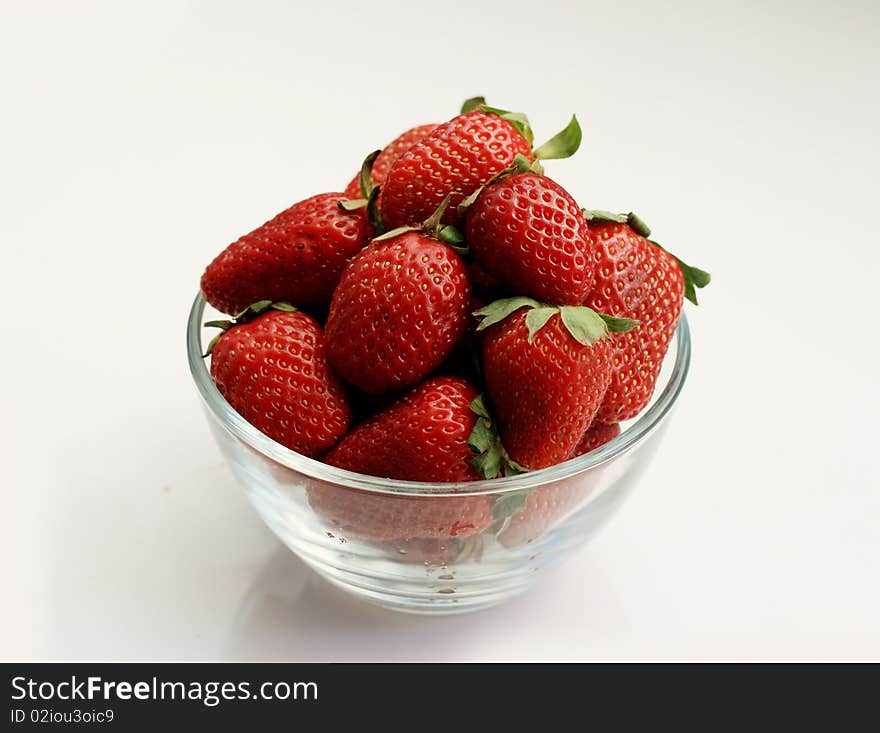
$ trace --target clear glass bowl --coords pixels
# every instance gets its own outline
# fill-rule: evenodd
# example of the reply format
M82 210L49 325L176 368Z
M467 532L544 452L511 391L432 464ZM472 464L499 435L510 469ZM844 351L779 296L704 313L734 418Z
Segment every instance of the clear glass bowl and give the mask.
M593 452L558 465L514 477L452 485L391 480L359 474L332 467L289 450L258 431L231 408L213 384L202 350L210 335L203 331L206 303L199 294L189 316L187 338L189 366L220 449L262 519L287 546L320 575L351 594L390 609L425 614L459 613L492 606L528 589L543 569L569 556L588 541L611 516L644 473L657 447L685 380L690 358L690 332L684 315L666 357L651 405L634 420L625 423L619 436Z

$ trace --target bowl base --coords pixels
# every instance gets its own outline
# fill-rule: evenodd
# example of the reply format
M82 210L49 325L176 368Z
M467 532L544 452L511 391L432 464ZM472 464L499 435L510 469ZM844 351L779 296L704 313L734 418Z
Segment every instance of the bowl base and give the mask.
M464 614L484 610L498 605L527 591L530 584L503 592L474 593L462 594L438 592L435 597L424 595L417 597L406 597L395 591L389 591L356 585L313 568L318 576L343 592L367 603L393 612L424 616L439 616Z

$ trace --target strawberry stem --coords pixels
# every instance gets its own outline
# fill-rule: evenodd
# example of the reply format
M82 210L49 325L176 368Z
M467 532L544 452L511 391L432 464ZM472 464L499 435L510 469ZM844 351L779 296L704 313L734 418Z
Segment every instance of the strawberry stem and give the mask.
M437 208L423 223L421 228L425 233L438 239L440 238L441 220L447 209L454 193L449 192Z

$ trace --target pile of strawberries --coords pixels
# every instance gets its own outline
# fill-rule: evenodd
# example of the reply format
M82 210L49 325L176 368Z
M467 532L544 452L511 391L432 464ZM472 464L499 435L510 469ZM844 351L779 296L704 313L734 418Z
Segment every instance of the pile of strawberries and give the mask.
M366 159L360 172L342 193L323 193L299 202L227 247L206 269L200 284L208 303L235 319L209 323L222 331L210 346L212 378L230 405L270 438L302 454L348 470L393 479L456 483L544 468L590 451L620 433L618 422L635 417L648 403L686 296L696 303L695 289L707 285L709 274L684 264L651 239L649 230L636 215L584 210L563 187L544 173L542 160L570 157L580 145L581 131L576 119L545 144L535 148L526 116L487 106L482 98L467 100L460 114L444 124L415 126ZM376 535L383 536L377 516Z

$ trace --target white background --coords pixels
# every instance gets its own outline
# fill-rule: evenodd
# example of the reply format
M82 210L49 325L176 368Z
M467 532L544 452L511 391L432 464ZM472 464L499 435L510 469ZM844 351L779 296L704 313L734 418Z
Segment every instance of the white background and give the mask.
M0 383L2 474L0 653L4 658L56 659L494 660L880 658L880 474L878 470L878 94L880 12L875 2L803 3L451 2L432 12L413 2L295 3L16 3L4 0L0 14L0 247ZM500 106L529 111L538 139L547 138L576 110L586 131L583 151L571 161L552 162L547 168L589 208L636 209L671 250L715 275L699 309L690 308L695 350L691 377L661 451L642 485L595 542L523 598L477 615L440 619L408 618L361 605L320 582L263 527L240 492L212 442L184 362L184 320L204 265L227 243L302 197L344 186L365 154L410 125L452 116L463 99L479 93Z

